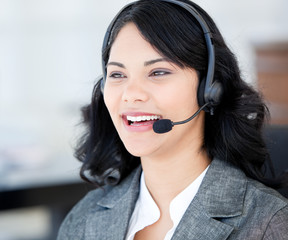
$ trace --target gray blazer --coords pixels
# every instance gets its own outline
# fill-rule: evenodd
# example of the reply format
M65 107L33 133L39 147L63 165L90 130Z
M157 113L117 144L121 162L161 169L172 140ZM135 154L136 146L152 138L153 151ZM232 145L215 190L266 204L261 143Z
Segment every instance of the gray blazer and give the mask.
M223 161L214 159L205 176L198 192L185 213L178 226L172 238L174 240L184 240L188 239L203 240L221 240L228 239L255 240L260 239L283 240L288 239L288 201L272 189L268 188L257 182L246 177L243 172ZM139 192L139 180L141 173L141 168L139 167L118 185L114 187L108 187L103 190L99 189L91 191L84 199L79 202L67 216L62 225L57 240L124 240L130 217L133 211Z

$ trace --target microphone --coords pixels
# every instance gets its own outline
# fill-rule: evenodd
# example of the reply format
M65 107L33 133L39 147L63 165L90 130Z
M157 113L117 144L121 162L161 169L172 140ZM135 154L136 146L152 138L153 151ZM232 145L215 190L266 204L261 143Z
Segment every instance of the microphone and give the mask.
M174 122L169 119L161 119L155 122L154 121L153 127L153 131L156 133L161 134L166 133L172 130L173 126L178 125L180 125L186 123L190 121L198 115L209 103L206 103L197 110L192 116L185 120L184 121Z

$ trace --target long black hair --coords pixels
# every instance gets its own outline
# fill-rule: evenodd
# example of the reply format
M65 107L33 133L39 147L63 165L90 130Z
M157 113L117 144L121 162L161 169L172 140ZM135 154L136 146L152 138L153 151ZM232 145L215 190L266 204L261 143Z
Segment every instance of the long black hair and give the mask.
M281 181L267 180L264 176L264 169L265 163L270 161L269 154L262 136L262 130L268 111L259 93L250 86L242 79L236 58L227 46L215 23L205 11L193 2L186 0L178 0L191 5L198 11L209 27L213 38L216 60L214 77L223 85L224 93L220 104L212 116L206 112L205 119L204 141L203 146L211 158L215 158L232 163L244 171L247 176L262 182L271 187L280 187ZM169 3L157 0L140 0L121 12L114 25L109 42L102 55L105 65L108 60L111 47L121 28L130 22L134 23L145 39L161 54L182 68L187 67L196 69L202 80L207 71L207 50L203 32L199 24L187 10ZM90 104L82 109L84 122L87 128L85 133L80 140L74 155L82 162L81 175L85 180L93 182L100 186L107 184L116 184L128 175L140 162L138 157L133 156L126 150L117 133L104 102L99 81L94 88Z

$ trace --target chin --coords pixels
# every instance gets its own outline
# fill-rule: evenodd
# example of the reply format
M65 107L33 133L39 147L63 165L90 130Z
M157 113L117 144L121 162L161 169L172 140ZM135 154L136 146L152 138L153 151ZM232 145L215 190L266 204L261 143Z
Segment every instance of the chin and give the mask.
M147 149L148 148L143 147L143 145L141 146L134 146L136 145L132 146L128 146L124 144L128 152L132 155L136 157L141 157L151 155L152 151L153 153L153 149L151 149L151 147Z
M141 151L141 150L136 151L138 150L134 148L135 149L127 148L126 146L127 151L132 155L136 157L140 157L146 154L142 151L144 150Z

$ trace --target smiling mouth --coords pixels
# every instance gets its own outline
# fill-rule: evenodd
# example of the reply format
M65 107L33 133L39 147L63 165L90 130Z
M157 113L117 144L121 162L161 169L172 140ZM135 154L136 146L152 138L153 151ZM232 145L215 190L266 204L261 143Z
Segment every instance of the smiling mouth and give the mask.
M151 124L151 123L156 121L160 119L160 116L156 115L152 115L148 116L127 116L128 125L132 125L134 126L146 124Z

